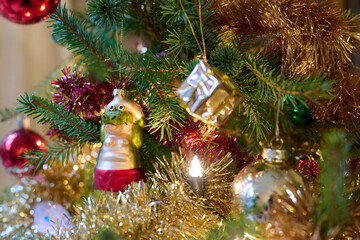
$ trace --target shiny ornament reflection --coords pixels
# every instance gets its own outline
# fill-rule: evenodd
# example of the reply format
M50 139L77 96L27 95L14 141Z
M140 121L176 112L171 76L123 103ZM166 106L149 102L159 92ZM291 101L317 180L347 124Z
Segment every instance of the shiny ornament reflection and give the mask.
M301 176L294 171L286 167L283 162L287 157L286 151L278 149L265 149L263 153L264 160L253 163L250 164L241 170L239 174L235 178L232 187L235 208L247 217L250 221L261 222L267 221L267 212L273 207L275 195L281 196L288 195L295 205L297 202L295 195L306 188L305 183ZM289 189L289 184L298 190L294 193L292 189Z
M198 119L212 126L218 127L224 123L233 111L240 103L242 98L240 96L236 87L230 78L213 67L202 61L200 61L188 77L176 91L177 95L185 106L189 114Z
M20 24L31 24L39 22L47 18L51 14L53 13L57 6L60 0L26 0L28 1L22 0L0 0L0 13L3 17L12 22Z
M1 148L0 153L3 165L8 172L17 176L20 177L27 174L29 175L33 174L35 167L34 165L29 166L25 165L28 163L29 159L23 158L23 154L28 150L44 150L47 148L47 144L45 140L41 136L35 132L25 128L20 130L14 131L7 135L3 140L1 144Z

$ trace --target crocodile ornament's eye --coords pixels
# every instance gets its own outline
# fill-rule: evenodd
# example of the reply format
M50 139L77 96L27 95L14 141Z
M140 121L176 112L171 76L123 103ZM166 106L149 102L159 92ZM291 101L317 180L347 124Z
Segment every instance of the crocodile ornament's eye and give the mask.
M123 105L119 105L118 110L123 111L124 110L124 106Z
M109 108L109 110L114 110L114 105L111 105Z

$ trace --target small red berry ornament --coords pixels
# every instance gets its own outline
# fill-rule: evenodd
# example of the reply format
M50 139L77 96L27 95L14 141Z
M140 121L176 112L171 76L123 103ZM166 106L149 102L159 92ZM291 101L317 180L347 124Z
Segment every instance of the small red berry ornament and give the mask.
M47 144L45 140L41 136L35 132L28 129L28 125L26 121L21 128L8 134L2 141L0 151L0 155L2 160L2 164L6 170L10 173L19 177L26 175L32 175L35 169L35 165L27 165L29 159L23 158L22 156L26 150L44 150L47 148Z
M12 22L20 24L31 24L39 22L47 18L51 14L53 13L57 6L60 0L0 0L0 14L5 18Z

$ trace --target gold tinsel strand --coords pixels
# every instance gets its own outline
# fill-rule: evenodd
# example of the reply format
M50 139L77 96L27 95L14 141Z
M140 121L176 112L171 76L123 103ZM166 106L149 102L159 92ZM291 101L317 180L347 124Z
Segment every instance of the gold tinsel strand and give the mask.
M224 31L229 31L241 36L245 36L255 38L261 37L265 34L274 39L273 42L280 41L282 49L282 69L289 74L294 75L309 75L326 72L331 74L332 76L345 75L351 54L360 39L360 34L358 30L359 20L358 16L347 19L342 11L326 0L251 0L253 1L241 0L228 1L226 0L214 0L213 8L217 15L217 24L221 26Z
M98 151L93 151L79 156L79 161L70 162L67 166L54 166L50 168L44 167L46 169L39 173L36 177L31 178L21 177L21 184L11 187L8 194L0 205L0 217L2 224L0 224L0 239L42 239L46 237L42 234L36 233L32 227L33 221L32 210L35 205L43 201L50 200L57 202L71 212L74 203L80 200L82 196L89 192L92 187L87 185L92 177L91 173L93 165L88 162L94 161Z
M230 186L234 175L230 169L231 162L228 155L217 163L213 163L204 171L205 179L205 192L203 197L196 197L188 183L188 164L180 156L173 154L172 161L167 161L166 159L160 160L155 164L155 172L149 174L147 179L148 183L133 183L122 193L111 193L101 192L98 197L90 196L81 204L75 207L76 211L73 223L73 228L67 230L59 239L97 239L103 229L107 229L127 239L188 239L189 237L200 238L204 236L209 229L219 229L222 223L221 218L216 214L215 210L225 215L229 213L230 199Z

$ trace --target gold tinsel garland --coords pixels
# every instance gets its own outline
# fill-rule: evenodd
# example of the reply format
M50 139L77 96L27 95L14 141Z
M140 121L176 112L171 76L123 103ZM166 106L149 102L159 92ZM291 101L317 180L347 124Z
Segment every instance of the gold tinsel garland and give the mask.
M341 80L334 85L334 98L330 99L325 99L319 100L319 104L310 104L312 112L314 112L317 118L323 122L332 122L345 125L348 129L348 131L352 131L352 128L356 128L356 124L353 127L351 123L357 123L360 117L360 75L350 73L346 74L345 78Z
M341 123L346 123L346 127L357 122L360 114L359 109L360 96L359 91L359 76L349 74L349 64L351 64L351 54L356 51L356 46L359 46L360 38L360 15L351 17L347 15L327 0L236 0L232 1L222 0L214 0L213 8L217 16L217 23L226 34L236 36L240 45L247 40L254 41L265 36L271 40L273 46L280 45L282 60L282 70L285 75L292 76L296 75L309 76L320 73L327 73L329 77L340 79L334 86L333 99L321 99L319 104L310 103L314 117L324 122L330 121Z
M359 17L346 18L342 11L326 0L240 0L229 1L225 0L214 0L213 8L217 16L217 23L225 31L229 31L241 36L256 38L260 37L266 34L273 39L273 42L280 41L282 49L282 58L283 70L289 74L294 75L310 75L324 72L343 76L347 71L347 65L351 61L350 56L360 39L359 27Z
M31 178L21 177L21 184L11 187L7 195L4 200L0 205L0 219L2 223L0 226L0 239L42 239L46 237L40 233L36 233L32 227L33 221L33 207L37 204L44 201L49 200L55 201L63 206L71 212L74 204L91 190L92 186L87 185L91 182L93 165L90 162L94 160L94 156L91 156L98 153L94 151L79 156L79 161L71 162L65 166L55 166L41 170L39 174Z
M102 229L108 229L116 234L121 236L125 239L186 239L190 237L199 238L203 237L209 229L219 229L223 221L214 211L220 212L224 215L229 214L230 200L230 186L234 176L230 164L229 155L217 163L212 163L204 173L205 177L205 193L203 197L196 197L188 183L188 167L184 159L174 154L171 163L164 159L158 161L155 165L155 172L148 175L148 183L133 183L122 193L100 193L99 197L91 196L75 207L76 211L73 222L73 227L64 232L60 239L98 239Z

